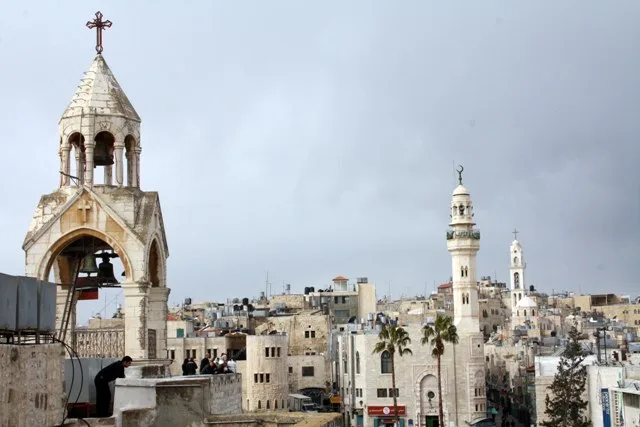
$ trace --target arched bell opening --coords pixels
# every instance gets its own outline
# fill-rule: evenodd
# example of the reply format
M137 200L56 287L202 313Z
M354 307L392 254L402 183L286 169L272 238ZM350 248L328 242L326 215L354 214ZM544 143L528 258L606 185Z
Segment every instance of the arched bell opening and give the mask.
M94 163L94 168L101 167L104 169L103 179L100 183L100 174L94 174L94 184L112 185L112 166L114 163L114 150L115 138L113 134L107 131L102 131L97 134L95 138L95 144L93 157Z
M86 158L85 153L85 140L83 135L78 132L74 132L69 136L68 141L72 151L72 155L69 161L69 174L77 178L77 181L72 181L74 185L82 184L84 180L84 175Z
M122 316L121 305L123 298L120 287L127 279L128 262L121 249L109 244L101 233L90 229L80 229L65 236L52 246L52 255L48 260L44 259L40 269L40 278L59 284L58 290L57 329L62 330L65 323L67 331L72 331L77 324L85 324L91 318L107 319ZM82 301L77 306L67 307L71 303L69 291L75 286L75 301ZM65 336L71 344L70 336Z

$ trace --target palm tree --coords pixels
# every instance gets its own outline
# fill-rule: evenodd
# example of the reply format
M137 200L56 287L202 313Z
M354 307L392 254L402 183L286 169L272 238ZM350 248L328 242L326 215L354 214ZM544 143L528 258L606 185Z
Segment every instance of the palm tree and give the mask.
M412 354L411 349L407 347L411 344L411 340L408 333L405 329L394 324L384 324L381 331L378 336L380 340L373 349L373 353L382 353L387 352L390 358L392 379L393 401L395 421L396 425L399 423L397 400L395 371L395 354L402 356L406 354Z
M430 340L432 349L432 356L437 358L438 401L439 419L439 425L443 427L444 423L442 393L441 366L441 357L443 356L445 348L444 343L448 343L457 344L459 339L456 327L453 323L453 318L439 314L437 315L434 325L427 324L423 326L421 343L425 346Z

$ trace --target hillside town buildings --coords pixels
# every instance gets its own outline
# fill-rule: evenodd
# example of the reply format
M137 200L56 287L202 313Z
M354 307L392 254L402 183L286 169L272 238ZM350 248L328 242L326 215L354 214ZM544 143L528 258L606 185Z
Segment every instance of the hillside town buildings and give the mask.
M168 244L158 192L142 190L141 119L108 66L99 43L96 54L59 122L57 140L60 175L56 190L41 196L24 241L25 277L0 275L2 314L0 360L3 381L0 390L0 425L178 426L291 425L379 427L393 425L393 396L398 400L399 427L484 426L509 418L523 425L537 425L545 419L544 402L571 327L581 332L588 376L584 399L588 401L588 414L594 426L640 425L640 297L614 294L582 295L571 292L545 293L526 281L527 266L523 241L505 242L506 284L478 273L485 268L477 263L481 234L476 228L475 207L459 168L458 183L442 213L449 226L443 239L451 258L451 276L432 293L394 300L381 295L373 280L363 276L352 279L340 275L319 284L253 297L238 295L226 301L186 301L177 307L168 307L169 285L167 275ZM135 362L114 384L113 417L95 421L95 375L106 365L129 355ZM94 317L81 327L76 316L77 303L106 287L121 287L125 302L110 318ZM445 345L440 374L428 346L421 344L423 326L432 324L439 314L453 318L460 342ZM372 353L384 325L397 325L408 331L412 353L396 359L394 388L389 352ZM216 365L216 374L200 373L203 358ZM101 31L106 22L98 11L91 27ZM438 420L438 403L443 402L444 420ZM190 363L198 365L192 373L184 368Z

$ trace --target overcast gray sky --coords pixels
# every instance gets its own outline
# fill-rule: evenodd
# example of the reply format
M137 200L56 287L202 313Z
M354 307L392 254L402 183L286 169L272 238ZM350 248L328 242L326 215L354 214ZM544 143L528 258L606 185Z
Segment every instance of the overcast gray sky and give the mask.
M465 165L464 182L471 191L482 236L478 276L497 274L498 280L507 280L511 230L518 228L527 264L526 282L544 291L559 289L639 294L637 267L640 260L640 73L640 2L563 1L559 2L326 1L140 2L125 1L9 2L0 0L0 124L3 152L0 222L0 272L24 274L23 239L40 195L55 190L58 182L57 123L94 56L94 33L83 26L99 8L114 26L104 33L105 58L142 118L142 188L160 192L170 251L168 269L172 303L189 296L196 300L259 295L268 270L275 293L289 282L295 292L306 286L324 287L334 275L367 276L378 285L378 294L420 294L449 279L451 266L445 238L453 180L453 163Z

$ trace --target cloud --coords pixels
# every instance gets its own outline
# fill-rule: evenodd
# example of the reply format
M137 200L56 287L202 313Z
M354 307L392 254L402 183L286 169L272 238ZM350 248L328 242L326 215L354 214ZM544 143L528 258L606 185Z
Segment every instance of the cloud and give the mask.
M115 23L105 34L105 58L143 119L142 189L160 191L170 248L169 273L172 301L258 295L268 269L275 291L281 282L291 283L295 292L306 286L325 286L334 275L367 276L379 285L378 293L418 294L451 276L444 235L454 181L453 164L465 164L465 183L471 191L482 236L477 274L507 279L511 230L518 227L527 263L527 281L541 289L637 293L636 262L640 238L639 173L637 168L640 101L640 80L637 76L640 5L630 2L615 8L575 1L551 7L534 3L489 2L462 8L434 2L404 2L402 6L379 2L190 3L186 8L171 2L156 2L153 7L114 0L102 12ZM101 5L81 2L41 7L25 2L7 7L0 19L0 64L5 73L1 83L0 128L5 142L1 218L0 272L22 273L25 260L19 247L40 194L52 191L57 186L57 121L93 56L93 35L82 26Z

